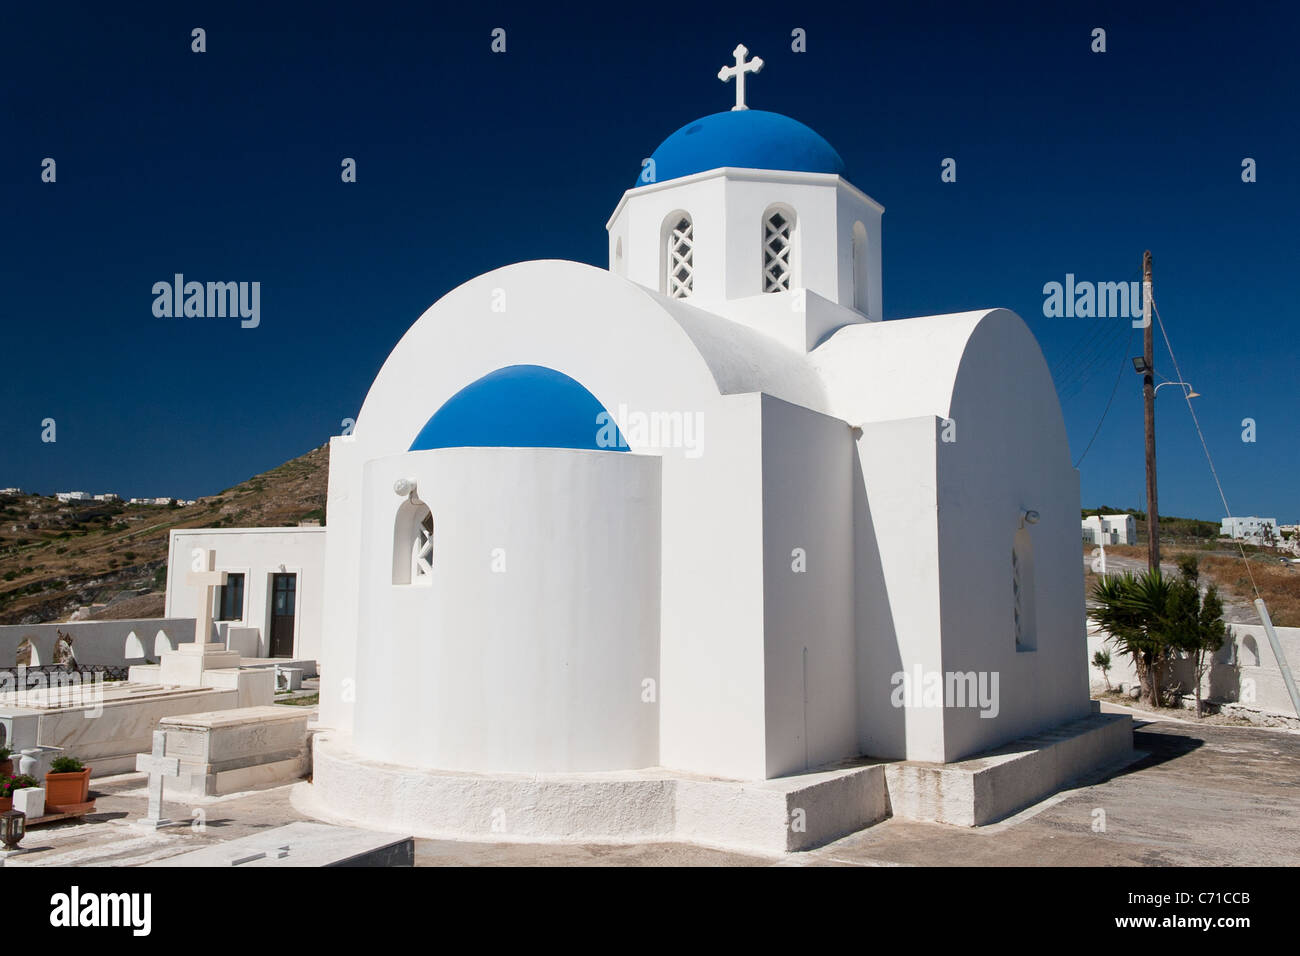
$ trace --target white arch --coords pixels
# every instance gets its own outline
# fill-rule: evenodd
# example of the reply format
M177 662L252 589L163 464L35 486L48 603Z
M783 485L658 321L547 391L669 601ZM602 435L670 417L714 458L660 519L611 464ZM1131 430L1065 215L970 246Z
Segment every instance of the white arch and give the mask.
M1245 634L1242 641L1243 657L1241 664L1245 666L1261 666L1261 659L1258 644L1254 636L1250 634Z
M134 630L128 633L125 641L124 652L124 658L128 660L144 659L146 655L143 643Z
M176 649L176 641L162 629L159 629L155 635L154 644L154 657L160 657L162 653L172 651Z

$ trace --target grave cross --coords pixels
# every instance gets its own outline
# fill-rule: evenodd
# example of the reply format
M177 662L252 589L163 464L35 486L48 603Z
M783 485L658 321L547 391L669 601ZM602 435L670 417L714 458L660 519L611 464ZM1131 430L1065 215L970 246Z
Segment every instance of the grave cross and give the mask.
M721 68L717 77L725 83L734 77L736 84L736 104L731 111L738 111L748 109L745 103L745 73L758 73L762 69L764 62L761 58L755 57L749 61L744 60L749 50L742 44L738 44L733 53L735 60L735 65Z
M186 584L193 587L202 587L204 591L197 616L194 642L198 649L210 642L211 636L213 612L213 589L218 586L224 586L227 582L227 572L215 570L215 554L214 550L197 548L192 551L192 561L191 568L186 577Z
M136 822L140 825L156 828L164 826L172 822L162 817L163 785L164 777L177 777L179 773L179 758L164 756L166 735L164 731L154 731L152 738L152 750L150 755L138 754L136 760L136 770L149 772L148 795L148 813L146 817Z

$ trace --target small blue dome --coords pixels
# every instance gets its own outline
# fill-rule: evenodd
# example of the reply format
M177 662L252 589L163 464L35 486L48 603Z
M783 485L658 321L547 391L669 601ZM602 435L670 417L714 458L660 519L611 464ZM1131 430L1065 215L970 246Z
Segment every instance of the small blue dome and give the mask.
M824 138L807 126L782 114L750 109L716 113L690 123L666 138L652 154L653 166L646 164L636 182L636 186L673 179L721 167L843 174L845 167L842 158Z
M551 368L534 365L512 365L495 370L461 389L436 410L410 445L410 451L457 447L545 447L623 451L629 448L613 420L593 394L574 379Z

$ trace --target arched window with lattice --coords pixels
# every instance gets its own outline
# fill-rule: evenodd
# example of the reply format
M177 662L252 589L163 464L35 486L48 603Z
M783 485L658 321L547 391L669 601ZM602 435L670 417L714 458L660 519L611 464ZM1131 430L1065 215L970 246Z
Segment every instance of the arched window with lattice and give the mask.
M763 277L762 288L765 293L789 291L794 283L795 257L795 237L796 217L793 209L783 204L769 208L764 214L762 230Z
M665 219L663 234L664 262L661 291L674 298L685 298L693 293L694 283L694 230L692 218L687 213L679 211L673 213Z
M434 535L434 524L430 508L413 497L399 507L394 529L393 570L393 585L429 585L432 579Z
M854 222L852 233L852 248L854 291L854 309L865 315L869 314L869 259L868 236L864 223Z

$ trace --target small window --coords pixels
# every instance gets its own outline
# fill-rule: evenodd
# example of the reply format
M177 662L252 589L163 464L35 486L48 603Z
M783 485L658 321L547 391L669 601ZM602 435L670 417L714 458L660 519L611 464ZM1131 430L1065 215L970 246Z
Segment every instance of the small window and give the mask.
M860 221L854 223L852 243L854 294L854 309L865 315L869 315L869 279L868 238L865 226Z
M694 245L693 222L690 216L684 213L674 213L667 221L664 237L665 241L665 270L662 291L674 298L685 298L693 293L693 249Z
M244 573L227 573L227 583L219 588L217 594L217 606L215 620L220 621L232 621L243 620L244 594Z
M786 207L775 207L765 214L763 228L763 292L768 293L788 291L792 285L794 232L795 220L794 213Z
M392 578L393 585L428 585L432 583L434 526L431 510L416 498L403 503L399 508L395 521Z
M1015 647L1017 651L1033 651L1036 647L1036 620L1032 540L1027 529L1021 528L1016 532L1011 555L1011 583Z

